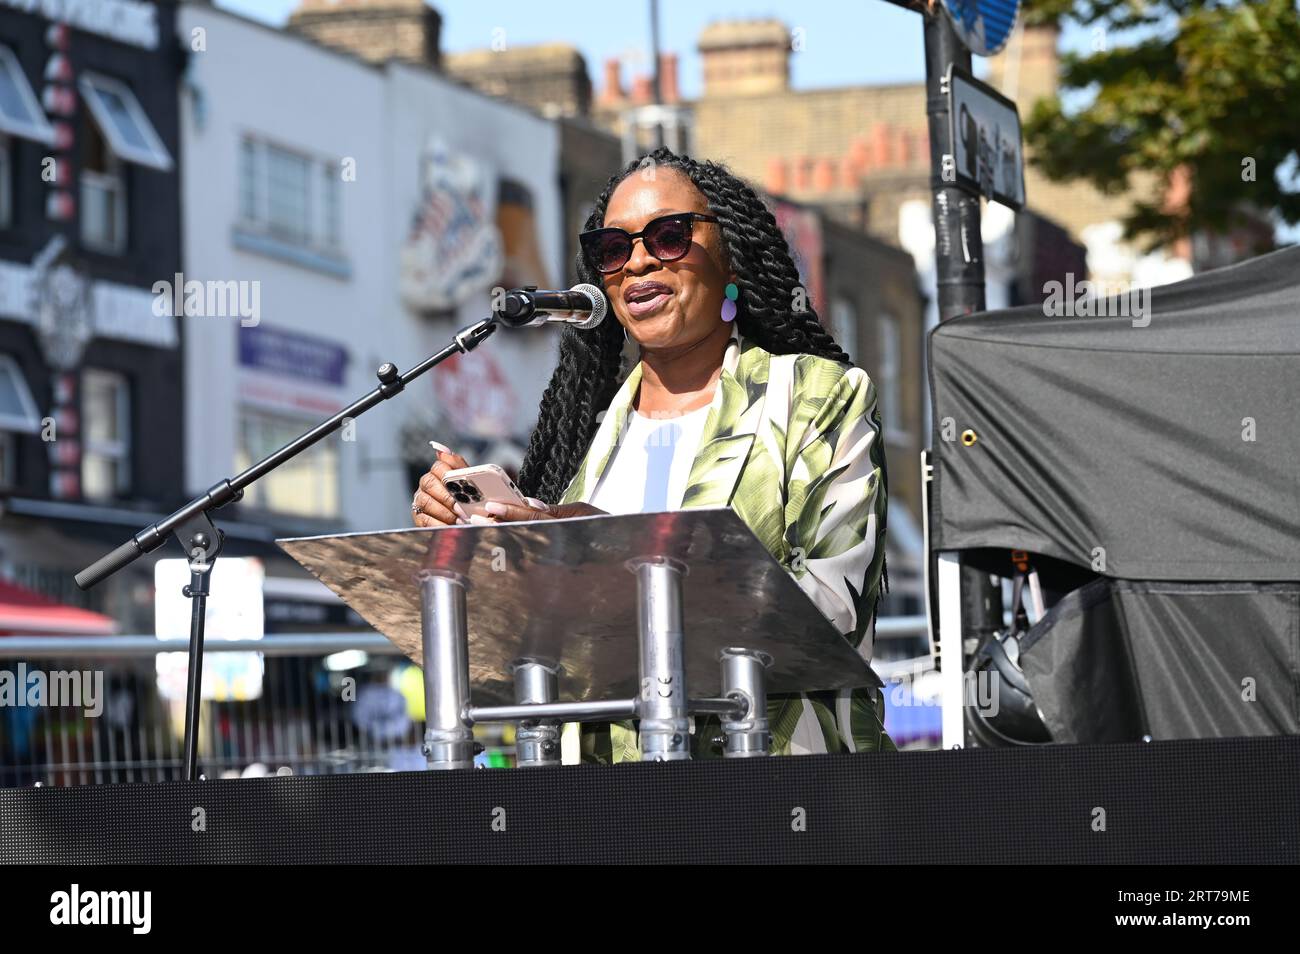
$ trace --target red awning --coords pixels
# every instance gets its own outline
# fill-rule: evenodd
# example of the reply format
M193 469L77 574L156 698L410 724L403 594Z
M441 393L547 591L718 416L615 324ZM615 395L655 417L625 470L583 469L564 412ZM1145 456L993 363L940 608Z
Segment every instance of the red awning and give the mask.
M113 635L116 631L116 622L105 615L59 603L50 598L8 581L0 580L0 635Z

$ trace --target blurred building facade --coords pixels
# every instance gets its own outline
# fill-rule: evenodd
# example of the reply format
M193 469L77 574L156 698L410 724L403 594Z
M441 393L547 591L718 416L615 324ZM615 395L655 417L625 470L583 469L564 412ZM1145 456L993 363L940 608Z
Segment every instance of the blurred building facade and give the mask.
M705 69L703 94L693 103L696 140L702 150L733 157L736 166L776 193L819 205L891 241L901 241L900 226L907 202L930 202L929 136L923 83L850 86L801 90L789 88L790 29L779 21L719 21L704 30L698 43ZM1118 234L1111 227L1132 205L1132 195L1104 195L1085 183L1052 183L1028 161L1025 168L1027 215L1049 219L1099 261L1128 260L1131 279L1173 280L1166 276L1190 271L1190 263L1169 263L1170 255L1143 258L1132 248L1117 248ZM990 84L1017 102L1023 117L1038 99L1057 91L1059 71L1058 30L1048 27L1018 29L1002 54L988 59ZM1134 184L1145 195L1156 187L1147 179ZM1020 284L1030 278L1032 259L1026 258Z
M423 41L390 36L397 48L371 46L375 31L346 28L350 19L374 22L370 5L304 5L287 30L274 29L198 2L182 4L177 37L188 45L201 30L207 50L192 53L181 102L186 278L257 288L260 315L186 317L185 381L188 392L186 486L192 494L251 464L372 388L384 361L405 370L449 344L457 330L489 315L494 287L553 286L564 278L559 160L562 139L554 122L451 80L410 51L436 47L437 14L397 20L393 31L426 30ZM263 528L267 537L405 526L414 482L433 460L430 438L455 447L470 459L518 465L553 361L553 330L498 332L471 355L452 358L257 485L228 512L231 521ZM314 587L288 559L266 553L268 620L279 612L274 602L296 602L302 619L312 616L301 604L337 605L322 587Z
M105 428L103 409L71 408L65 369L41 351L35 314L8 308L0 327L32 400L18 388L3 457L24 490L11 493L0 540L32 518L32 532L48 535L50 506L90 503L111 518L54 567L47 587L79 601L70 574L172 507L270 452L375 385L374 369L387 360L405 368L445 345L457 329L487 314L493 288L573 282L577 242L594 200L648 128L679 149L691 148L696 109L677 92L675 56L663 55L659 104L644 77L626 94L606 88L598 103L580 53L562 44L443 55L438 11L419 0L305 0L282 31L193 0L176 5L121 0L108 17L72 23L73 63L102 45L106 63L89 63L139 101L124 110L150 120L158 157L125 146L108 176L105 158L78 184L74 162L35 201L32 190L11 190L15 219L3 232L18 278L6 279L4 302L15 301L50 233L67 235L45 259L79 267L102 285L114 275L135 297L93 292L113 306L89 349L112 373L89 378L129 440L98 439L84 467L66 446L53 453L31 428L46 417ZM255 487L220 514L229 556L254 555L266 561L267 624L343 625L354 620L277 552L275 536L404 525L411 485L429 461L428 439L449 443L470 458L517 466L554 360L554 332L532 330L495 337L468 360L453 359ZM891 460L891 494L913 523L919 492L914 453L923 445L922 308L915 270L897 246L826 206L788 197L772 202L822 320L880 384ZM39 18L0 8L22 27L7 35L49 125L66 138L54 116L64 78ZM151 630L152 558L175 555L169 546L89 597L134 632ZM50 133L5 119L6 176L38 172ZM82 235L88 228L125 230L115 261ZM77 104L90 135L101 128L89 103L109 94L87 86ZM635 100L623 128L604 120L618 97ZM71 189L100 211L86 227L86 202L64 205ZM93 37L111 20L121 35ZM94 471L89 491L72 481Z
M185 59L174 43L174 6L149 0L103 0L94 4L33 4L8 0L0 5L0 576L30 592L0 600L0 618L25 601L35 611L55 601L101 610L130 627L151 619L152 586L146 570L132 570L85 595L74 587L73 574L179 503L183 462L180 336L175 318L156 307L155 282L169 281L180 268L177 85ZM42 632L41 612L34 611L15 627L0 619L0 631Z
M891 542L900 552L890 565L902 569L908 552L919 551L920 451L926 442L923 348L925 302L912 256L898 245L897 228L874 234L860 219L816 195L800 196L763 179L721 144L710 145L699 134L699 103L685 102L679 92L677 55L667 51L659 57L659 98L656 102L651 77L638 75L625 91L617 60L605 64L604 84L592 101L586 94L585 69L576 50L546 46L477 51L444 56L449 72L481 91L517 100L546 115L562 116L562 175L566 177L570 261L577 252L576 235L583 227L593 199L602 191L609 173L595 174L597 167L611 171L660 144L697 157L724 161L763 192L789 242L812 307L855 362L868 371L878 384L890 466ZM756 56L769 74L744 67L726 46L729 35L706 31L700 46L719 49L719 61L709 61L710 81L720 86L719 108L735 97L759 95L788 85L788 73L771 43L788 37L782 24L766 20L755 27L770 46ZM583 186L574 188L579 168L593 169ZM541 71L537 84L526 81L531 68ZM599 150L600 161L593 165L589 158Z

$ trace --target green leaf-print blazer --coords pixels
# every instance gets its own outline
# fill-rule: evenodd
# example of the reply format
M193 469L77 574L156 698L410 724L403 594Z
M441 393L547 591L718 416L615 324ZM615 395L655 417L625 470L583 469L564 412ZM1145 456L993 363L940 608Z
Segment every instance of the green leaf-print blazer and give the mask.
M687 484L681 508L732 507L851 644L869 661L885 550L886 505L885 462L875 385L861 368L806 354L773 355L735 331L725 354L722 371ZM895 747L883 729L883 697L877 688L769 696L769 717L775 754L876 751ZM641 379L642 365L638 363L616 394L562 502L589 502L617 447ZM635 729L631 721L607 725L583 724L581 732L583 761L616 762L639 759ZM697 717L692 744L694 757L721 757L721 746L713 741L721 732L717 717Z

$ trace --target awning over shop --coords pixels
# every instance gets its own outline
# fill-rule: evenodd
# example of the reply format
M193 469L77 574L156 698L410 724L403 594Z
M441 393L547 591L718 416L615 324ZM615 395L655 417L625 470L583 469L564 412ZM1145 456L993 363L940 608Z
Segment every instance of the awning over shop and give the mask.
M39 101L25 75L18 58L8 46L0 45L0 133L21 137L52 146L55 140L54 130L45 115Z
M0 580L0 637L13 634L32 635L113 635L117 630L113 619L102 614L59 603L49 598L8 581Z
M129 87L117 80L92 73L82 73L78 83L82 97L113 152L122 160L166 172L173 168L174 162L145 111Z

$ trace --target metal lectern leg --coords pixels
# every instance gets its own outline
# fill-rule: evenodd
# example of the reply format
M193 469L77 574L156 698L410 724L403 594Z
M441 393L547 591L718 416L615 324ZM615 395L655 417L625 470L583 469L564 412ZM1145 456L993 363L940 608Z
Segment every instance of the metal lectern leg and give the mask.
M424 749L430 769L467 769L473 767L474 747L471 726L465 717L469 701L468 652L466 600L466 581L457 574L423 570L419 576L421 592L423 666L426 703L426 728Z
M766 670L772 663L772 657L766 653L738 648L728 648L721 652L723 696L743 699L747 710L741 718L723 718L722 726L725 736L724 758L740 758L769 755L771 739L765 686Z
M528 720L520 721L516 735L516 764L520 767L551 766L561 764L560 741L561 724L554 720ZM519 704L551 703L558 701L558 674L556 666L532 660L518 660L512 667L515 683L515 701Z
M685 568L679 564L660 558L641 558L626 564L637 576L638 596L638 632L640 652L640 690L636 701L640 723L640 746L643 761L685 760L690 758L689 718L685 680L683 643L682 584Z

